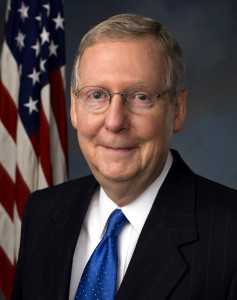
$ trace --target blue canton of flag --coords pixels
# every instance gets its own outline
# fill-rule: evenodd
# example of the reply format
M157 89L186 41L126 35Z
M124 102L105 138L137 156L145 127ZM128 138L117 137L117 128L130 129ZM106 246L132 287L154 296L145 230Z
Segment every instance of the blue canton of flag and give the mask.
M19 107L19 113L26 131L31 138L38 129L39 125L40 93L42 87L49 83L49 73L65 64L64 41L64 20L61 0L53 0L53 6L49 1L27 0L22 1L11 1L10 6L7 36L6 35L7 42L10 47L18 65L20 76Z

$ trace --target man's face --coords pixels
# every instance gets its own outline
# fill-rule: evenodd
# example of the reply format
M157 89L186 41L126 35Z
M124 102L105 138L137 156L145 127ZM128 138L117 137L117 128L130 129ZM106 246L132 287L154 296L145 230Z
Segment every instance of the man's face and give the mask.
M185 114L185 91L182 91L176 102L170 100L168 93L161 97L153 108L144 112L135 113L128 110L123 101L121 95L113 95L109 108L104 113L95 113L86 110L72 94L71 107L71 118L73 126L77 129L79 144L84 155L95 177L105 189L114 183L127 184L131 187L144 190L159 176L164 166L168 153L173 131L178 132L182 127ZM166 59L156 41L150 37L143 37L128 41L100 42L86 49L81 59L79 71L79 89L86 86L101 86L112 92L123 92L133 86L146 86L152 88L158 93L166 90Z

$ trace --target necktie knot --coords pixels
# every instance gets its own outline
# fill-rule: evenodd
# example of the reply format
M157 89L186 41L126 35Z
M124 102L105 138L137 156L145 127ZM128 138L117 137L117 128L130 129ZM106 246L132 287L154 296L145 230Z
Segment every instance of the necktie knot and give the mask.
M123 213L120 209L115 209L110 216L108 221L108 225L106 233L104 237L117 237L121 231L123 227L128 221L124 214Z

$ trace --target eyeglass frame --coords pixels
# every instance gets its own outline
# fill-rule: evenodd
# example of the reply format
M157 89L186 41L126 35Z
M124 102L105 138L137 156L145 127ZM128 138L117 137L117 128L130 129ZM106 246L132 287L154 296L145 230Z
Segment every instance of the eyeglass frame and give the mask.
M104 90L108 93L110 97L108 103L109 105L107 106L108 108L112 101L112 96L118 94L118 95L122 95L122 99L124 104L126 104L126 98L124 96L130 89L137 88L147 88L153 91L155 96L156 96L156 100L158 101L158 98L162 97L164 95L169 92L169 89L166 90L158 94L157 93L154 89L146 86L133 86L127 89L123 92L109 92L106 88L99 86L85 86L76 92L77 91L74 91L74 95L79 99L79 95L80 91L84 89L85 88L91 87L92 88L100 88ZM84 105L81 106L85 107L88 111L91 111L96 112L96 109L95 111L87 109ZM106 108L103 112L107 110Z

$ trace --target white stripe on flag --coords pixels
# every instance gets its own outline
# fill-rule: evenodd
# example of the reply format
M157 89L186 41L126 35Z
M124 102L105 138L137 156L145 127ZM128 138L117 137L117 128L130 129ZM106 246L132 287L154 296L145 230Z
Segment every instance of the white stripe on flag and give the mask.
M48 183L47 182L43 171L42 166L39 160L38 169L38 177L37 188L35 189L42 189L46 187L48 187Z
M0 245L3 249L8 258L13 265L14 263L14 252L15 254L14 239L12 238L14 235L14 224L13 222L4 208L0 202Z
M51 114L50 97L50 85L48 84L41 89L41 102L47 121L49 125L50 123Z
M18 258L19 249L20 243L21 227L21 220L19 216L16 204L14 204L14 224L15 240L15 245L14 245L15 255L16 261Z
M44 112L48 122L50 125L50 155L52 167L52 171L53 185L58 184L62 182L67 180L66 173L67 175L66 161L64 153L62 147L59 134L58 129L51 105L50 106L50 101L49 97L50 93L50 87L51 86L47 85L41 90L41 101ZM60 164L58 163L60 160Z
M0 119L0 143L1 147L0 156L0 161L5 170L11 178L14 183L15 181L15 176L16 156L16 146L14 141L3 124Z
M2 49L1 58L1 65L0 63L1 69L1 79L3 84L8 91L16 106L17 108L18 106L18 102L19 86L20 78L19 73L16 62L6 42L7 41L4 41ZM9 75L9 70L11 73L10 77Z
M50 128L50 142L51 154L50 152L51 157L52 167L53 185L61 183L67 180L66 174L67 175L66 161L64 153L62 147L59 134L58 129L53 113L52 114ZM58 163L60 160L61 164Z
M39 181L41 185L41 187L45 181L46 183L46 180L44 174L38 169L39 165L38 159L26 132L20 118L18 118L17 129L17 164L22 177L27 185L30 191L31 192L32 192L37 189L38 189L38 183ZM41 178L37 178L38 173L40 177Z

